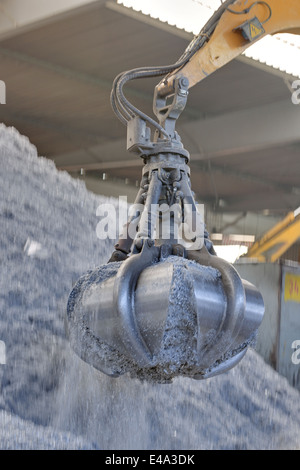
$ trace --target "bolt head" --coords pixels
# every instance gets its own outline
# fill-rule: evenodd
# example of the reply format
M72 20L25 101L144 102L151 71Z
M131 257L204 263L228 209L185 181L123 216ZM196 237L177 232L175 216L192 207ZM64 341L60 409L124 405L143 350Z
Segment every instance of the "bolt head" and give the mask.
M182 88L188 88L189 84L189 81L187 77L181 77L179 81L179 86Z

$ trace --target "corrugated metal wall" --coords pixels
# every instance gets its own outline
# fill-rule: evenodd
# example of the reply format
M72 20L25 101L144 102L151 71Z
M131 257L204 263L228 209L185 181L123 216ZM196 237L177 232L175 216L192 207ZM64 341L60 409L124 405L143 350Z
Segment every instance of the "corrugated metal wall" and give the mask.
M265 315L259 331L256 349L264 358L266 362L282 375L286 377L291 384L300 390L300 349L298 354L297 349L300 345L300 264L295 262L283 261L276 263L264 263L256 264L248 261L234 265L242 277L255 285L261 292L263 296L265 304Z

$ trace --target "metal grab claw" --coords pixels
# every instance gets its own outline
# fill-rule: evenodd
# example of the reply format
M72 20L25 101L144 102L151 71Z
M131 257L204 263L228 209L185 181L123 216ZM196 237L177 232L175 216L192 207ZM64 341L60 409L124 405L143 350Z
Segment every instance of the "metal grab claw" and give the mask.
M177 375L188 375L196 380L209 378L227 371L236 365L244 356L248 348L249 342L258 328L263 316L264 308L262 297L255 287L240 278L234 267L222 259L208 253L205 247L199 251L185 252L186 258L173 255L178 252L178 247L170 245L155 246L151 240L145 239L140 253L133 254L120 264L115 275L101 282L88 284L75 304L68 318L71 324L79 311L84 311L84 325L94 335L95 343L99 341L115 349L124 358L122 370L118 372L99 356L98 361L94 366L106 374L117 377L135 367L144 371L144 376L158 366L165 349L164 338L169 313L174 306L173 293L175 284L174 273L178 263L185 263L194 286L189 290L189 308L193 309L197 324L190 340L197 336L197 344L191 354L194 358L193 372L186 374L179 365ZM218 272L218 276L212 276L212 271Z

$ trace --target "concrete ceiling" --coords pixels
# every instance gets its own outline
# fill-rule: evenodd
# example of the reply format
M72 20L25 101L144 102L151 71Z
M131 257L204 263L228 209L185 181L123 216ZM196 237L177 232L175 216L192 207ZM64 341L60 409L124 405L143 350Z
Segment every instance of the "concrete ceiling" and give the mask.
M33 9L34 0L25 0L36 14L30 18L28 7L22 14L17 8L19 0L1 1L0 6L0 58L1 62L0 77L6 84L6 104L0 106L0 118L6 125L15 127L35 144L39 154L54 160L58 168L79 176L83 168L87 185L98 193L127 195L132 201L141 173L142 163L137 157L126 152L126 130L113 113L110 106L110 92L113 79L121 71L144 65L165 65L177 60L191 39L189 34L119 6L113 1L66 0L59 2L39 2L39 9ZM187 107L178 124L178 130L191 156L192 184L198 200L218 210L230 212L245 211L260 212L267 209L279 215L300 206L300 107L292 104L286 76L245 59L234 61L191 89ZM143 111L151 114L153 91L157 80L138 80L127 87L127 96ZM47 4L50 11L41 10ZM18 13L21 17L14 21Z

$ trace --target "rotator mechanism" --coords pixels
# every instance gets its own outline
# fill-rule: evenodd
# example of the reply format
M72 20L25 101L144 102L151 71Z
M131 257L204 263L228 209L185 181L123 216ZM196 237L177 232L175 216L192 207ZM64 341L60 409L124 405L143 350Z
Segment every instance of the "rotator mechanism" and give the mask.
M140 187L126 224L107 264L83 276L74 287L68 302L68 330L71 344L77 354L92 366L110 376L117 377L127 372L134 377L168 383L177 375L203 379L225 372L237 364L244 356L256 333L264 315L264 305L261 295L253 285L241 279L235 268L216 254L191 188L189 161L190 157L175 129L176 122L185 107L188 98L189 80L184 76L176 76L172 83L166 79L157 86L154 94L153 109L157 121L144 114L129 102L122 91L128 80L169 74L185 65L196 52L204 46L214 31L223 13L232 1L226 1L177 62L173 66L140 68L118 75L113 84L111 99L113 109L118 117L127 127L127 150L138 155L144 162Z

